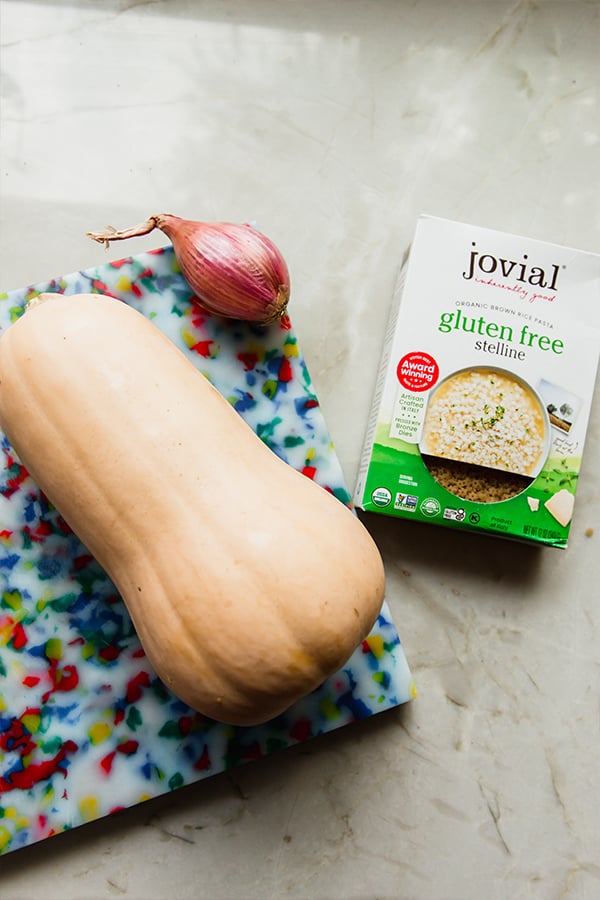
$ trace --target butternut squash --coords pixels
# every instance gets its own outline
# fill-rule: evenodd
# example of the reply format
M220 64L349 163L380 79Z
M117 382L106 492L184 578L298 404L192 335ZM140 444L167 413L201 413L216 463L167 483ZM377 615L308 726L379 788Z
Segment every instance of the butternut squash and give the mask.
M203 714L226 723L248 725L267 721L313 690L343 665L376 621L384 595L384 569L376 544L358 518L333 496L278 458L185 356L156 326L127 304L102 295L43 295L0 337L0 424L25 467L111 578L125 602L141 642L156 673L177 696Z

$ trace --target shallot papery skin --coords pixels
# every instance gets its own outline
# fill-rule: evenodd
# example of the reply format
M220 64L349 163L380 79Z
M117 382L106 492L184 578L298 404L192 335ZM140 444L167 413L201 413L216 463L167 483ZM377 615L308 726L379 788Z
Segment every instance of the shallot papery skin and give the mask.
M108 246L110 242L146 234L157 228L170 239L180 268L194 295L194 300L209 313L265 325L276 321L285 313L290 295L290 279L287 265L281 253L271 240L251 226L225 222L196 222L168 214L163 214L150 217L139 226L118 231L112 229L102 233L88 232L89 237Z

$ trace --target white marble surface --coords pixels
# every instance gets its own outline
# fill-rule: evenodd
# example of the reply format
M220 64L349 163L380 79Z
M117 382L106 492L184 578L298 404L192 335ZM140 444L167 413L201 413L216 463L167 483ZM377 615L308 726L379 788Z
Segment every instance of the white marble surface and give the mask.
M0 0L1 57L0 288L7 289L106 260L103 250L84 237L89 228L132 224L152 213L170 211L189 218L255 220L284 250L293 278L292 316L349 484L354 485L397 262L422 211L600 252L600 6L597 1L320 0L170 0ZM570 546L564 553L379 518L367 521L386 558L389 600L417 683L419 698L407 707L0 859L0 896L13 900L88 898L401 898L405 900L485 900L600 898L600 480L600 397L593 410ZM157 245L152 236L135 243L135 251Z

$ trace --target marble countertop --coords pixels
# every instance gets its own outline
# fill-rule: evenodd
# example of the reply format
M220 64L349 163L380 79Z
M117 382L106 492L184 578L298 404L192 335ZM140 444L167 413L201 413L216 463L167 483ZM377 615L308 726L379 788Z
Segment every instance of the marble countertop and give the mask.
M256 222L284 251L293 278L292 317L348 483L355 482L395 277L419 214L427 213L598 252L600 248L600 4L594 0L449 2L212 0L0 0L0 271L3 291L105 261L104 251L84 236L88 229L136 224L151 213L170 212L191 218ZM600 606L596 587L600 576L600 396L592 412L569 548L562 552L372 516L365 520L385 556L390 604L417 686L419 698L403 707L0 859L0 894L8 900L105 898L240 898L390 898L440 900L600 897ZM135 243L135 251L157 246L153 234Z

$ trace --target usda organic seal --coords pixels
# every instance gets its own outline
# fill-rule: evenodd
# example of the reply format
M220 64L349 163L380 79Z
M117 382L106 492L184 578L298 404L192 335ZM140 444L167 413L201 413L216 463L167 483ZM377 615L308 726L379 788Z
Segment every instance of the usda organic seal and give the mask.
M378 507L384 507L388 505L391 501L391 492L387 488L383 487L379 487L374 490L371 495L371 499L374 505Z

